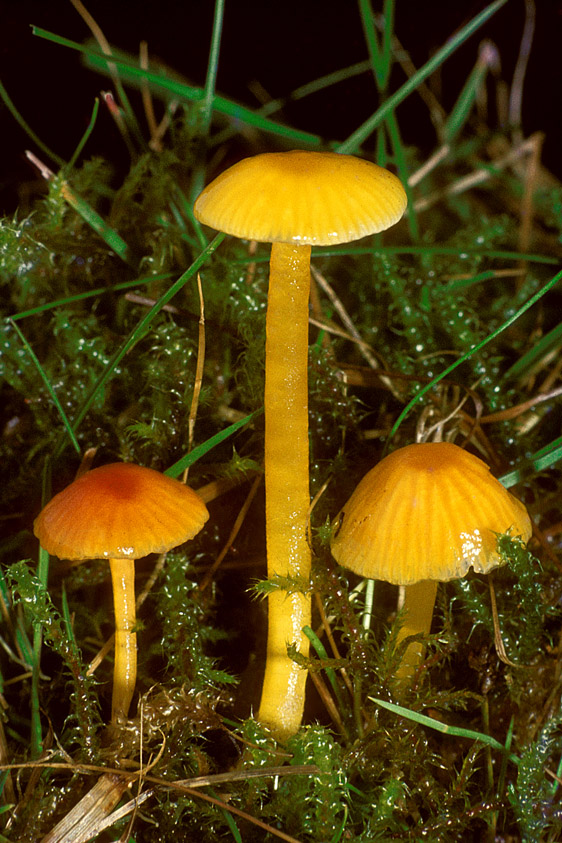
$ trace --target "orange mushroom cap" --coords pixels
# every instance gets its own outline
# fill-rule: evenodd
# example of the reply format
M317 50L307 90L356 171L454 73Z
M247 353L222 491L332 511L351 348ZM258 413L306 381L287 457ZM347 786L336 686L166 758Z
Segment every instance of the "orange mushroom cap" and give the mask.
M114 463L88 471L55 496L44 508L34 522L34 533L47 552L60 558L74 560L102 558L140 558L150 553L162 553L194 537L202 528L209 516L206 506L194 491L180 482L154 470L127 463Z
M451 443L426 443L409 445L388 455L364 477L338 516L331 547L335 559L345 567L366 578L379 579L400 585L408 585L424 580L446 581L464 576L471 566L478 572L484 573L502 563L496 547L496 536L509 531L526 542L532 534L531 522L525 507L502 486L482 460Z
M263 242L284 242L297 244L326 245L349 242L390 227L402 217L407 203L406 193L399 179L390 172L370 162L352 156L329 152L296 151L267 153L244 159L225 171L203 190L194 204L194 214L199 221L213 228L243 239L253 239Z

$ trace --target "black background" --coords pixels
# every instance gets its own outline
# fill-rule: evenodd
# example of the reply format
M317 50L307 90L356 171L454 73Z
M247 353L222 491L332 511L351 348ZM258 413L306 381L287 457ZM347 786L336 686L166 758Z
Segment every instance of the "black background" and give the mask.
M270 3L260 0L227 0L217 87L218 92L254 108L258 105L247 84L256 79L272 97L278 97L322 75L368 58L356 0L286 0ZM63 158L69 158L89 122L95 96L110 86L108 81L83 67L78 54L32 35L31 23L81 43L91 35L86 25L68 0L0 0L1 28L0 49L0 76L15 104L37 135ZM140 39L146 40L150 51L195 84L204 83L214 5L213 0L91 0L86 4L112 45L137 54ZM537 16L535 37L524 88L523 129L526 136L537 129L547 133L543 160L558 176L562 176L562 65L561 56L562 0L536 0ZM368 73L287 108L283 119L296 127L336 140L343 139L377 108L376 89ZM397 0L395 31L418 67L458 29L489 4L482 0ZM524 0L508 0L507 4L445 64L441 76L443 105L450 108L475 60L480 42L486 36L499 45L503 77L510 83L517 56L524 19ZM0 213L12 213L21 198L21 184L37 176L22 152L34 145L1 103ZM425 108L415 93L397 111L404 139L429 153L436 144ZM102 106L93 137L89 141L84 155L101 154L118 161L127 161L122 141ZM398 68L392 81L395 88L405 80ZM374 0L375 11L383 4Z

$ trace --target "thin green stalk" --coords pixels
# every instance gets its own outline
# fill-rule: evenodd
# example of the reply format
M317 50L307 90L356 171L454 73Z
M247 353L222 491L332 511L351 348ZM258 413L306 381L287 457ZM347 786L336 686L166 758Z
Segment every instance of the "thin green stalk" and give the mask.
M160 298L138 323L121 346L112 356L96 382L86 397L72 425L72 429L75 433L89 410L98 392L107 382L120 362L127 353L146 332L154 318L171 299L178 293L214 252L226 235L222 232L217 235L192 264L168 290ZM64 439L59 438L54 451L53 461L56 461L60 456L64 448Z
M514 323L544 295L562 279L562 269L506 321L484 339L459 358L419 391L400 413L390 432L387 441L387 446L393 438L402 422L420 399L438 383L445 378L460 365L493 340Z
M510 488L520 482L526 477L537 473L553 466L562 459L562 437L559 437L542 448L525 461L516 469L505 474L498 479L506 488Z
M365 599L364 610L362 618L362 627L366 632L370 629L374 599L374 593L375 581L367 577L365 587Z
M562 321L550 331L535 342L534 340L532 347L515 362L506 372L505 377L509 379L522 377L525 374L542 358L548 353L559 346L562 341Z
M91 118L88 126L76 148L67 166L68 170L71 170L74 166L90 136L94 128L97 118L99 110L99 99L96 97L94 101L94 105Z
M317 78L293 90L286 96L270 100L254 112L263 117L267 117L283 109L290 102L298 101L342 82L372 70L370 60L365 60L345 67L341 69ZM215 148L222 145L238 133L237 125L231 125L215 133L209 140L209 148Z
M482 743L507 755L508 759L517 766L519 763L519 757L509 753L509 749L490 735L459 727L447 724L440 721L399 705L377 698L369 697L369 699L377 705L391 712L447 735L480 741Z
M470 277L452 280L446 283L443 288L443 293L448 295L467 288L479 283L492 280L497 277L494 270L486 270Z
M177 479L185 470L193 465L213 448L220 444L254 420L263 413L263 408L261 408L234 423L224 430L220 431L200 445L194 448L182 457L164 472L167 475Z
M312 256L335 257L345 255L351 255L355 256L369 254L375 256L380 255L449 255L468 259L472 257L479 258L499 259L525 261L548 265L560 265L560 259L547 255L525 254L516 251L500 250L473 250L454 247L424 245L422 246L399 246L369 247L352 247L340 248L336 247L318 248L313 249ZM236 260L241 263L265 262L269 259L265 256L253 256Z
M48 378L46 373L24 335L19 327L13 319L8 319L9 322L18 335L27 352L38 371L59 414L66 432L70 439L77 453L80 454L81 450L69 420Z
M363 717L363 713L362 708L363 704L362 687L362 675L357 675L353 683L353 709L354 721L356 726L357 734L360 740L364 738Z
M18 123L33 142L44 154L57 163L59 167L64 167L66 164L65 160L52 151L50 148L45 145L29 126L15 106L8 93L0 80L0 96L6 106Z
M131 129L142 149L145 145L143 137L135 115L123 86L116 66L112 63L108 65L113 85L121 106L117 120L117 124L129 151L133 157L135 151L129 136ZM92 15L84 6L80 0L71 0L71 2L90 30L103 54L112 57L112 49L103 32Z
M140 149L146 148L146 143L135 114L117 71L115 68L115 73L112 74L118 98L122 108L126 127L133 135ZM131 141L126 137L124 137L125 142L129 150L134 151Z
M377 126L427 78L492 16L504 6L507 0L496 0L469 22L466 26L461 29L421 68L410 78L366 121L351 135L344 142L337 145L336 150L342 153L356 153L361 145Z
M311 643L319 658L325 661L329 658L324 646L321 641L311 627L307 625L302 630ZM330 666L325 666L324 669L327 677L333 690L342 713L345 712L346 708L336 676L335 671Z
M491 792L493 788L494 778L494 767L491 749L491 747L487 746L485 751L486 759L485 765L486 769L486 775L488 783L488 790ZM489 701L488 697L484 696L481 704L481 708L483 725L486 734L489 734L490 730Z
M204 97L204 90L149 71L140 67L132 62L114 55L109 59L100 52L78 43L34 26L31 31L37 36L77 51L86 56L94 68L102 72L107 72L108 61L115 64L119 69L123 78L131 78L148 82L155 88L183 101L200 102ZM248 125L265 132L277 135L305 146L319 147L323 142L320 136L298 130L271 121L259 113L220 96L214 96L214 110L243 124Z
M224 12L225 0L216 0L215 5L211 43L203 99L202 126L203 132L207 135L210 127L213 111L214 100L216 92L216 83L221 40L224 16Z
M26 670L30 669L33 662L33 646L23 622L23 617L20 613L17 617L14 629L14 639L17 651L21 657L13 653L12 659ZM12 607L11 599L7 597L8 591L4 575L0 571L0 579L4 605L7 607Z
M443 139L444 143L451 144L457 136L466 122L472 110L476 97L477 93L484 81L489 69L488 63L479 59L470 73L454 107L448 117L443 128Z
M285 97L269 101L258 110L260 114L267 116L280 110L285 106L288 101L297 101L325 89L333 86L341 82L370 71L371 65L369 59L356 63L313 80L293 90L290 94Z
M416 211L414 204L412 191L408 184L408 168L403 144L401 138L395 111L390 112L386 120L386 125L389 135L399 176L406 192L408 200L407 211L407 217L409 230L411 238L414 242L419 242L420 234Z
M506 779L508 758L512 743L514 730L515 719L512 715L507 731L505 743L506 754L502 755L498 779L497 794L499 801L503 800L505 793ZM554 787L557 787L557 783L554 783Z
M44 312L64 306L86 299L103 295L110 292L117 292L149 284L157 281L168 280L172 278L172 273L162 273L156 275L120 283L110 286L98 288L42 304L28 310L19 312L11 316L10 319L15 322L38 314Z
M32 758L39 758L43 751L43 742L40 711L40 704L39 685L41 673L40 669L43 635L42 624L38 621L33 622L33 652L30 707L31 711L31 752ZM48 585L49 569L49 554L39 545L37 576L45 591ZM42 478L42 502L43 506L50 498L51 482L51 463L48 457L44 466Z
M88 224L123 261L135 268L136 262L131 254L129 246L117 232L109 226L101 216L81 197L72 189L66 179L63 179L60 184L60 191L62 196L68 203Z
M382 45L380 44L375 19L370 0L359 0L362 23L366 41L369 51L372 70L381 98L385 99L392 66L392 45L394 21L394 0L385 0L383 14L383 22ZM384 124L377 127L376 160L379 165L385 167L387 163L386 140L385 128L388 133L399 175L408 195L407 216L411 238L415 242L419 242L419 228L411 190L408 185L408 168L395 112L390 110L385 119Z
M31 754L32 758L36 758L40 757L43 751L43 742L40 712L40 697L39 692L40 666L43 636L42 626L39 621L34 621L33 626L33 660L31 666L32 671L31 682L30 704L31 724ZM38 570L48 568L48 554L40 547L39 554L39 563Z
M193 211L193 203L188 200L179 186L174 185L174 196L177 200L179 206L177 210L188 220L195 233L199 249L203 249L207 246L208 242L201 224L195 217ZM174 206L173 201L170 204L173 209Z
M215 4L212 35L204 92L200 114L200 122L199 151L197 163L194 169L190 194L193 203L204 187L207 143L214 107L217 74L224 14L225 0L215 0Z
M75 660L78 662L80 658L80 651L75 637L71 614L67 596L65 580L63 580L62 585L61 604L62 614L66 627L66 631L70 647Z
M379 91L384 90L386 86L385 81L388 77L387 70L379 43L379 36L374 21L374 16L370 0L359 0L359 7L361 20L365 39L369 53L371 65Z
M369 52L371 64L379 92L383 95L387 90L392 64L392 42L394 31L394 20L395 0L385 0L383 11L383 25L382 36L379 35L375 21L375 17L370 0L359 0L360 14L365 38Z
M377 127L376 132L376 143L375 160L377 164L383 168L387 166L388 158L386 130L386 121L384 124ZM381 237L376 237L377 241L379 241Z
M385 70L385 74L382 81L384 90L388 87L388 83L392 64L391 56L392 52L392 45L394 33L395 0L385 0L383 8L383 15L384 25L382 37L382 65Z
M370 255L374 257L396 255L418 255L422 256L439 255L461 257L467 260L471 258L479 258L522 261L546 265L560 265L560 259L548 255L526 254L514 251L490 250L469 250L461 248L425 245L421 246L376 246L346 247L317 247L312 249L312 257L336 257ZM234 258L233 263L244 265L251 263L267 263L270 257L264 254ZM473 280L487 280L483 277L475 276ZM464 285L465 279L462 281L449 283ZM495 277L494 271L490 271L490 278ZM508 372L512 374L517 363Z

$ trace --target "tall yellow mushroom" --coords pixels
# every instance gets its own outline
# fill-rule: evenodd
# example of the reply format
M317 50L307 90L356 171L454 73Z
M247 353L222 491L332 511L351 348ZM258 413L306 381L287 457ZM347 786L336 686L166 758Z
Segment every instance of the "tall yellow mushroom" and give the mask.
M464 577L471 566L477 572L486 573L503 562L497 551L497 534L509 532L526 543L532 534L531 522L525 507L495 479L483 461L456 445L442 442L413 444L397 450L385 458L365 475L335 520L331 548L334 558L342 565L363 577L382 580L405 587L403 622L396 639L396 647L409 636L430 632L438 582ZM407 646L395 676L399 693L406 689L424 654L424 643L412 642Z
M345 243L386 229L398 221L406 208L406 193L395 175L365 160L334 153L293 151L258 155L235 164L206 187L195 202L194 213L199 222L240 238L272 243L266 328L265 396L265 470L268 577L292 577L306 586L310 573L310 551L305 533L309 506L308 391L308 320L311 246ZM308 654L308 640L301 630L310 623L310 596L302 591L291 592L277 591L268 597L269 618L266 669L258 717L280 740L296 732L302 720L306 674L287 654L287 643L294 643L302 655Z

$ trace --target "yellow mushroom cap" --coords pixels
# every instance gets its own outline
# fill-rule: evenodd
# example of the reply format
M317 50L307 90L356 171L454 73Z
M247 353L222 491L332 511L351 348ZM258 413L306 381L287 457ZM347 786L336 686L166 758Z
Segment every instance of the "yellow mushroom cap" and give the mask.
M295 151L263 154L242 160L224 172L203 190L194 204L194 214L199 221L211 227L243 239L252 239L264 242L281 242L316 245L346 243L383 230L395 224L403 215L408 200L400 180L388 171L370 162L352 156L328 152Z
M194 537L202 528L209 516L206 506L194 491L180 482L154 470L127 463L114 463L88 471L51 499L34 522L34 533L47 552L60 558L73 560L103 558L140 558L150 553L162 553Z
M332 553L338 562L361 576L406 585L429 579L445 581L464 576L470 567L484 573L502 563L496 549L496 534L510 532L525 542L531 537L531 523L525 507L502 486L482 460L451 443L425 443L407 446L388 455L364 477L338 516L331 545Z

